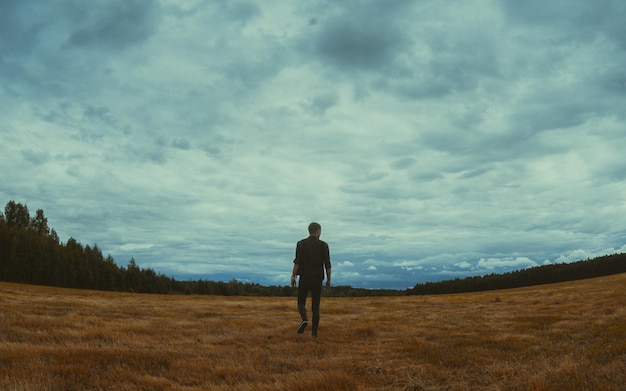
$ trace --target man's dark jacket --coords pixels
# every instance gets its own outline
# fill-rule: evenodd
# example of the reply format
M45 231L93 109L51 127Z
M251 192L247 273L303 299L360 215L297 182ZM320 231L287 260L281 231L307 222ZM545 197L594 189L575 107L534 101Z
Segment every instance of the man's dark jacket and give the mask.
M299 265L298 269L298 273L302 278L324 280L324 271L331 268L329 249L327 243L321 240L312 234L308 238L300 240L297 244L294 262Z

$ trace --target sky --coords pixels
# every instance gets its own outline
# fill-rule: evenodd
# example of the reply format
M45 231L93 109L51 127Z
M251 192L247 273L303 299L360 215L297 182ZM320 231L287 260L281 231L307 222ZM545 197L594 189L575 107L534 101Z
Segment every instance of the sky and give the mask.
M236 280L267 285L288 285L297 241L307 236L311 220L322 224L322 238L330 245L334 285L403 289L421 283L517 270L540 265L575 261L626 250L626 2L620 0L572 1L463 0L312 1L0 0L0 203L25 203L32 215L41 208L63 242L72 237L84 245L95 245L124 267L133 257L138 265L178 279Z

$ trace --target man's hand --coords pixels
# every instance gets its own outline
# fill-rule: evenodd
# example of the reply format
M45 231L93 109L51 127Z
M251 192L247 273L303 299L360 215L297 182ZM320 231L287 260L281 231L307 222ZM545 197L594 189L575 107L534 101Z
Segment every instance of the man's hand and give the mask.
M326 286L327 288L331 287L331 283L330 279L327 279L326 282Z
M296 280L295 276L292 276L291 279L291 287L296 287Z

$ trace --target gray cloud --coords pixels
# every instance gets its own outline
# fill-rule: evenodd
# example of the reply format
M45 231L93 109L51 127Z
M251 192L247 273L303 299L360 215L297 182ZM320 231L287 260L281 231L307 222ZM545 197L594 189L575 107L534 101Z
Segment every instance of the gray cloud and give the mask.
M344 67L348 69L369 69L381 67L393 59L394 48L397 44L397 35L385 29L380 28L378 24L371 24L366 21L347 21L340 19L331 22L319 37L315 45L318 53L325 57L331 62L340 67Z
M403 1L394 1L383 4L376 2L370 2L364 7L360 4L345 4L332 15L325 18L315 25L316 33L312 35L311 49L312 55L326 61L340 70L346 72L362 70L369 71L379 71L387 69L392 66L404 45L406 37L401 31L401 26L397 18L402 11L410 9L410 3Z
M599 33L616 40L623 48L624 40L624 24L619 21L626 13L626 6L619 0L605 0L594 3L579 2L564 4L552 3L548 4L538 1L517 2L513 0L500 1L509 21L516 23L523 27L529 25L545 27L552 38L570 40L568 39L594 40Z
M22 153L24 159L36 165L40 165L46 163L50 158L49 153L46 151L36 152L38 151L28 150L23 150Z
M112 1L93 2L90 7L75 7L67 8L68 21L72 27L67 37L66 43L67 47L78 47L98 50L107 49L120 50L141 43L150 37L153 32L158 12L158 3L144 0Z
M334 106L339 102L339 98L337 94L332 92L328 92L315 96L311 98L306 102L304 104L305 109L310 111L314 115L323 115L326 111Z

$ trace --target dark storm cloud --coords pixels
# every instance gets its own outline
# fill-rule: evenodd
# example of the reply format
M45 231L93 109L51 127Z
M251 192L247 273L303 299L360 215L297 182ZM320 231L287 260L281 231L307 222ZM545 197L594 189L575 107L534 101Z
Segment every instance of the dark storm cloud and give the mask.
M77 3L75 7L68 8L67 19L71 26L66 43L69 47L73 46L94 49L111 49L115 50L122 49L141 43L150 37L156 25L159 14L158 3L150 0L124 0L122 1L98 1L90 2L89 6L81 6Z
M366 90L381 90L396 95L401 99L419 100L440 98L452 93L476 89L483 78L500 78L501 74L494 34L498 33L497 29L489 28L487 22L478 18L468 24L461 10L457 11L452 7L444 12L430 8L421 3L398 1L382 3L378 2L340 6L329 15L317 21L311 29L310 41L303 46L310 51L310 55L341 73L357 73L360 96L367 96Z
M2 83L11 87L14 94L36 100L74 95L99 85L111 58L110 54L132 47L146 41L155 30L159 16L158 3L150 1L96 1L88 3L61 1L42 2L25 0L18 2L2 2L0 12L6 34L0 34L0 79L6 80ZM76 49L81 53L73 53L71 49Z
M316 43L316 48L320 54L345 71L357 69L379 69L394 59L394 49L398 41L398 34L378 24L369 23L365 21L354 21L338 18L328 24Z
M5 56L8 54L12 55L30 51L37 41L41 33L45 28L45 18L43 15L48 8L35 1L7 0L0 2L0 55Z
M50 55L52 51L61 49L64 45L88 47L95 49L121 49L144 41L153 33L159 14L158 2L140 0L118 1L93 1L88 4L79 2L59 1L42 2L25 0L23 1L3 1L0 5L0 29L3 33L0 37L0 46L5 54L20 55Z
M321 21L316 21L313 28L316 32L312 37L310 44L311 55L316 56L343 72L348 72L359 70L380 72L392 66L405 42L406 38L402 31L402 26L398 17L404 9L409 9L411 3L402 1L384 2L374 2L349 4L342 3L338 6L337 15L332 15Z

